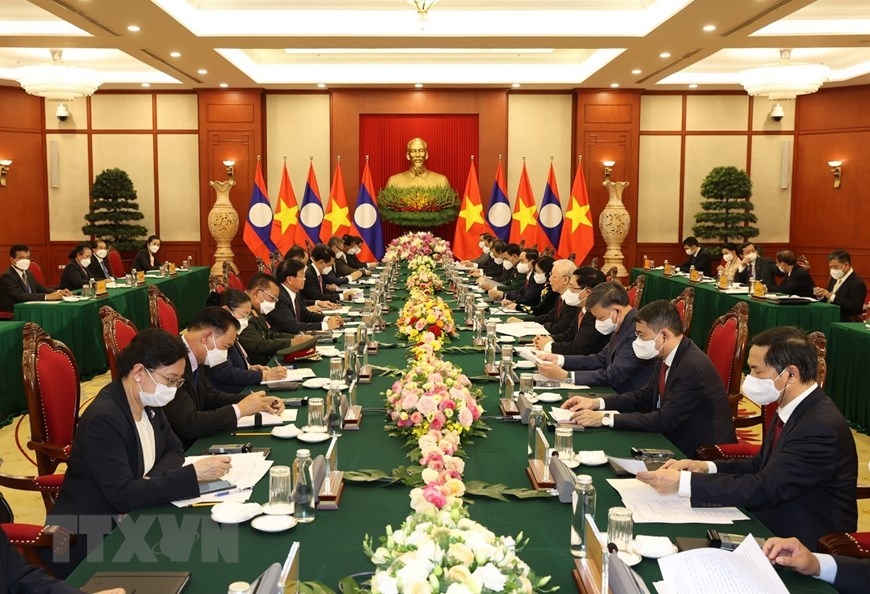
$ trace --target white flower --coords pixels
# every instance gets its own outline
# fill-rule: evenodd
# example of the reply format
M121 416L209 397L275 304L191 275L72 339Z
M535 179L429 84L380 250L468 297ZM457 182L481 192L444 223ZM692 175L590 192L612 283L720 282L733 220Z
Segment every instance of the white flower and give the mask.
M372 562L378 565L386 564L390 557L390 553L388 549L384 547L378 547L371 558Z
M371 583L373 594L398 594L397 579L382 571L377 571L373 577Z
M433 564L426 559L416 555L412 556L411 560L404 561L407 554L400 557L406 565L396 572L396 577L403 592L407 592L410 586L414 584L428 583L428 577L431 571Z
M494 591L499 592L503 590L507 580L507 576L502 574L494 564L488 562L485 566L479 567L473 572L472 576L476 581L479 580L482 584L483 588Z
M431 483L437 481L439 476L439 472L431 468L426 468L421 472L422 479L426 484Z
M448 550L448 555L459 563L466 566L470 565L474 560L474 553L463 544L461 543L451 543Z

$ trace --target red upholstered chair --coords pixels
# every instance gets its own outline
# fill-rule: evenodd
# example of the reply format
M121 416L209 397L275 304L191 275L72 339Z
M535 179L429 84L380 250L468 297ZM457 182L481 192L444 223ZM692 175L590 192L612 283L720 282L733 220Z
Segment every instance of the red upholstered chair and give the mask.
M627 291L631 307L638 308L642 301L642 296L645 284L646 276L642 274L637 276L635 280L631 283L627 289Z
M161 290L155 285L150 285L148 289L149 306L151 322L152 326L163 329L174 335L179 335L180 330L179 325L177 311L171 300L165 296Z
M0 486L15 490L19 490L33 492L37 492L42 495L47 515L52 512L62 485L64 478L64 474L57 473L43 476L21 476L0 474Z
M117 379L116 361L119 354L127 347L138 332L136 326L129 320L125 318L109 306L102 306L99 311L102 322L103 339L112 379Z
M229 288L235 289L243 291L245 290L244 284L238 276L233 272L229 270L227 277L227 283Z
M31 428L31 439L26 446L35 452L39 475L53 475L59 463L67 461L78 420L80 400L80 378L76 361L68 347L61 342L54 340L36 323L27 322L23 331L23 353L22 368Z
M45 282L44 276L40 266L37 262L31 261L28 271L31 272L38 283L44 286L47 286Z
M15 523L13 512L5 499L0 493L0 527L6 535L11 544L17 548L29 563L42 568L51 573L50 568L46 566L37 550L54 547L55 552L59 554L66 554L75 537L66 530L58 526L49 526L29 524Z
M616 266L612 266L605 274L605 278L606 282L609 282L617 280L618 269Z
M226 288L231 288L244 291L245 289L244 285L238 275L238 272L228 260L223 263L223 272L224 272ZM266 272L271 274L271 270L267 270L261 259L257 258L258 262L258 270L261 272Z
M209 280L209 284L210 292L220 294L227 289L227 281L224 276L216 275L210 275Z
M126 274L120 253L117 250L113 249L108 252L107 258L109 271L114 278L124 278Z
M671 301L679 311L682 322L683 334L687 337L690 332L693 314L693 307L695 295L695 290L691 287L686 287L682 293Z
M859 558L870 558L870 533L866 532L852 532L848 533L831 533L823 536L819 539L818 548L818 552L834 555L841 555ZM866 499L870 498L870 486L866 485L857 485L856 499Z

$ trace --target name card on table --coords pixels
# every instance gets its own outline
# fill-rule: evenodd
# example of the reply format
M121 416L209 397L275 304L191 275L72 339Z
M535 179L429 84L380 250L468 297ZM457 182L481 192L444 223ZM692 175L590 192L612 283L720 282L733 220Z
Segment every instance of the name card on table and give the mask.
M104 278L103 280L97 280L95 283L95 296L101 297L108 295L107 286L107 282Z
M146 276L144 271L137 271L137 275L136 282L137 285L144 285L146 281L145 280Z
M338 436L332 438L325 457L317 457L323 460L323 478L318 491L317 509L338 509L340 500L343 493L344 485L342 472L338 470Z
M528 475L532 484L535 489L548 489L553 488L555 484L549 470L549 460L550 448L549 443L542 429L537 427L535 437L535 454L534 459L530 460L527 470Z
M169 263L169 272L170 276L173 276L177 274L176 264L174 263Z

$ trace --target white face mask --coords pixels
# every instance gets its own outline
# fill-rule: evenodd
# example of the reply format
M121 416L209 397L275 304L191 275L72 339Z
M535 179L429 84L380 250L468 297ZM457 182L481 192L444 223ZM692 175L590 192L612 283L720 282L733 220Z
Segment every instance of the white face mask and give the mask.
M263 315L267 315L273 311L276 307L276 303L271 301L264 301L266 300L260 302L260 310Z
M332 266L328 266L324 268L322 272L322 275L327 275L332 272L333 268Z
M25 258L15 261L15 267L22 271L27 271L30 266L31 262L30 258Z
M528 263L524 262L519 262L517 265L517 271L521 274L526 274L528 273L530 269L530 265Z
M494 263L498 265L502 265L504 261L503 258L499 258L495 257L497 258L493 258Z
M845 271L841 269L832 269L834 268L830 269L830 273L831 277L835 280L839 280L845 275Z
M758 378L749 374L745 379L741 388L743 394L753 402L760 406L767 405L777 401L781 396L785 388L778 390L775 385L775 380L779 378L785 370L775 377L777 378Z
M690 256L693 255L694 251L693 248L688 247L686 248L685 249L685 253Z
M214 348L210 349L206 346L207 351L204 365L211 367L217 366L227 361L228 357L228 350L224 350L216 348L216 341L213 334L212 336Z
M572 289L567 289L562 295L562 299L567 306L575 307L579 305L581 301L580 295Z
M746 257L749 261L750 262L755 262L757 258L758 254L755 252L753 252L748 254L747 253Z
M346 257L346 255L343 251L339 251L336 255L337 258L342 258L342 259Z
M361 249L357 247L355 247L351 249L350 252L352 255L358 255L361 251Z
M784 274L786 273L784 266L778 264L777 267L780 272Z
M149 249L152 254L156 254L159 251L160 247L159 245L149 245Z
M140 385L139 394L140 400L143 406L154 407L162 407L166 405L174 399L177 389L176 387L169 386L158 383L154 378L150 372L146 368L146 372L155 384L155 392L146 392L142 390Z
M596 320L595 325L597 331L602 334L606 335L610 335L615 331L617 326L617 321L612 320L612 316L602 320Z
M484 249L485 247L485 242L480 240L478 244L479 248Z
M726 263L730 263L733 260L734 256L732 253L727 253L723 255L723 259Z
M490 254L490 249L491 248L483 246L485 247L482 247L482 250L484 254Z
M97 257L101 259L105 259L107 257L108 251L105 249L98 249L93 253L95 253Z
M537 283L542 285L546 283L546 273L535 273L534 276L534 281Z
M83 268L87 268L90 264L91 262L91 258L85 258L81 260L80 263Z
M503 260L502 265L505 270L509 270L513 268L514 264L511 261L507 260Z
M240 318L242 319L236 318L240 325L240 328L239 333L243 332L248 326L249 322L248 318Z
M638 336L632 344L633 350L638 359L649 360L656 358L660 353L660 349L656 347L656 341L658 337L650 340L644 340Z

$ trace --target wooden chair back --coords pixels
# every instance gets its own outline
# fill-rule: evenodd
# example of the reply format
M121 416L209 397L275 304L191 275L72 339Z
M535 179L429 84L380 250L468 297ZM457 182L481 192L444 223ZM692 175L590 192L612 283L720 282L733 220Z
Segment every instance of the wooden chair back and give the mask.
M102 306L99 311L102 322L102 331L106 354L113 380L118 378L116 361L119 355L130 343L138 332L137 326L109 306Z

